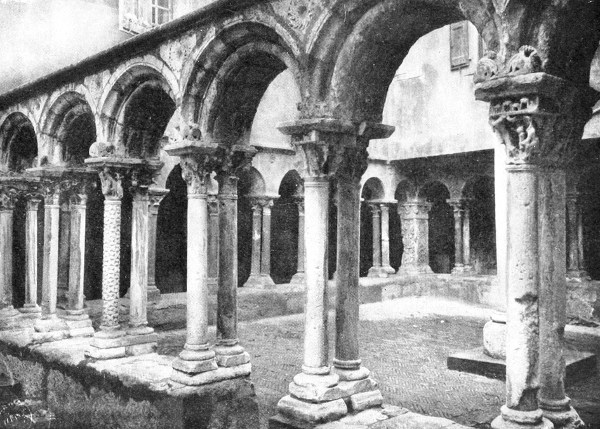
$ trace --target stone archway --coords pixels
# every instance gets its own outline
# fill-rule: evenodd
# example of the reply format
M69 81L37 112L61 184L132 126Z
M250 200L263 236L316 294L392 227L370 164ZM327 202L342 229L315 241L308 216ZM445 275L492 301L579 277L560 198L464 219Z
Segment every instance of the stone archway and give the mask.
M478 176L468 181L463 191L463 197L465 206L463 210L468 211L469 233L470 261L465 261L465 264L471 264L476 274L496 274L496 242L495 237L496 233L495 222L495 201L494 178L486 176Z
M421 188L419 192L420 197L427 200L431 205L429 213L429 264L434 273L450 273L454 264L454 221L452 209L447 202L450 198L450 194L448 188L440 182L435 181L428 183Z
M379 274L385 275L385 272L379 269L381 266L381 210L380 204L383 200L385 195L382 181L376 177L371 177L364 183L361 194L360 233L360 276L379 276ZM378 263L374 260L379 258Z

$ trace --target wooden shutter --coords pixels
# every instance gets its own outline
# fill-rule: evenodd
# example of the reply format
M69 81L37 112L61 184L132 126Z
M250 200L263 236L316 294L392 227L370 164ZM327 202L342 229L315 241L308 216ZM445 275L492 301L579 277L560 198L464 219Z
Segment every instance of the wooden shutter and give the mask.
M467 67L469 64L469 50L468 27L468 21L464 21L456 23L450 25L450 52L451 70Z

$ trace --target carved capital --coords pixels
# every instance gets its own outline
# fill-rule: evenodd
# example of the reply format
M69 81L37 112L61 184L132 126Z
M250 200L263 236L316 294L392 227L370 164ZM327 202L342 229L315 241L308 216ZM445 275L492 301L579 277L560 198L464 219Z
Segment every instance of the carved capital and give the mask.
M367 150L368 140L365 145L359 142L353 146L344 146L335 148L331 166L331 172L339 181L359 183L361 178L368 166L368 152Z
M295 197L294 200L298 208L298 211L300 216L304 216L304 207L305 209L304 203L304 199L305 198L297 196L299 197Z
M250 168L252 160L257 151L256 149L250 146L240 145L234 145L229 147L225 146L220 146L216 152L216 156L218 160L217 176L222 175L237 176L246 169Z
M379 203L370 203L368 204L372 212L373 217L380 217L381 213L381 208Z
M209 154L194 154L196 155L183 156L181 157L180 164L182 171L182 179L186 182L187 186L188 195L206 195L211 172L214 161L214 157Z
M428 214L431 209L432 204L424 201L409 201L398 204L398 211L403 219L428 219Z
M13 211L18 195L18 191L13 187L6 186L2 186L0 189L0 211Z
M209 216L218 216L219 212L218 198L217 195L208 195L207 201L208 203L208 210Z
M149 201L149 210L150 214L154 215L158 214L159 207L161 202L168 193L169 191L168 189L152 187L150 187L148 191Z
M101 189L104 196L109 199L121 199L123 196L123 185L124 175L122 171L106 166L99 172L99 176L101 183Z

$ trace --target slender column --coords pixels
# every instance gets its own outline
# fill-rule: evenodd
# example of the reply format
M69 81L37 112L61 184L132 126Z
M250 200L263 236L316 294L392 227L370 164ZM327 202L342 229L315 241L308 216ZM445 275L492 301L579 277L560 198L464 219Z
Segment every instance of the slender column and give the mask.
M70 222L69 277L69 287L66 314L63 318L65 319L71 336L84 336L93 335L94 332L91 321L84 308L85 260L87 197L85 186L84 184L70 199Z
M58 277L57 300L58 304L61 309L66 309L68 305L69 281L69 275L70 271L69 266L70 261L71 209L68 197L63 197L60 206L59 237Z
M271 209L273 205L273 199L264 199L262 206L262 237L261 260L261 274L263 287L273 287L275 285L270 275L271 267Z
M389 205L385 203L380 204L381 214L381 244L382 264L382 268L389 274L395 274L395 270L390 266L390 255L389 222Z
M37 302L38 272L38 210L41 199L36 196L32 196L27 199L26 228L26 280L25 287L26 291L25 296L25 302L21 311L38 317L41 310Z
M219 279L217 297L217 344L214 349L217 357L217 364L221 367L232 367L244 365L250 363L250 356L239 343L237 328L238 249L237 220L237 195L238 173L249 166L252 158L257 150L245 146L235 145L227 151L223 153L220 159L220 169L216 176L219 186L218 196L219 202L219 227L220 231L219 244Z
M103 303L100 330L95 333L87 355L100 359L105 359L126 356L125 342L114 341L125 335L125 331L121 329L119 322L119 294L120 272L121 238L121 202L123 195L123 190L122 186L123 176L119 170L106 167L101 170L99 174L102 185L102 191L104 195L103 256L102 287L102 297Z
M0 259L0 330L10 329L17 326L19 312L13 307L13 236L13 213L16 195L15 190L0 187L0 253L2 256Z
M137 347L135 354L154 351L156 345L156 337L147 335L155 331L148 326L147 315L147 292L149 265L149 208L151 204L148 192L148 182L144 181L131 189L133 196L132 208L131 263L130 287L129 328L126 333L131 336L144 336L144 345Z
M387 272L382 268L381 255L381 245L382 241L381 234L381 211L378 203L369 204L372 212L372 236L373 258L373 266L369 269L368 276L371 277L387 277Z
M218 248L219 244L219 209L217 195L208 195L209 226L208 237L208 275L209 293L216 293L218 284L219 262Z
M463 256L463 223L464 215L463 200L448 200L447 202L453 207L454 219L455 247L455 263L452 272L454 274L462 274L464 269Z
M369 377L370 371L361 365L359 346L359 304L360 228L360 179L366 168L368 154L366 150L368 141L354 147L349 147L337 154L341 159L336 163L337 195L337 254L336 299L336 329L335 356L333 360L335 373L347 384L354 385L350 397L350 404L355 411L362 408L361 404L368 403L370 407L380 405L383 399L375 381ZM375 208L374 213L378 213L379 205L371 205ZM380 240L374 238L373 242L379 244ZM356 162L363 157L364 162Z
M297 267L297 271L291 279L290 283L295 284L305 284L305 214L304 201L303 197L296 198L296 203L298 207L298 215L299 219L298 224L298 246Z
M582 224L581 207L578 200L578 194L569 194L566 198L566 234L567 240L566 244L567 252L567 277L571 279L587 279L589 276L583 266L583 241Z
M464 272L470 272L474 269L471 264L471 258L470 235L470 207L465 203L463 211L463 241L463 256Z
M160 298L160 291L156 285L156 248L157 226L157 220L159 211L160 203L169 190L150 187L149 190L149 198L150 202L149 209L148 234L148 272L147 295L148 302L157 302Z
M261 251L262 233L261 229L262 223L262 209L260 201L257 198L252 201L253 220L252 229L252 243L251 266L250 276L244 285L244 287L256 287L261 285L260 273L261 271Z
M403 247L403 252L401 265L398 274L416 275L417 274L430 274L432 271L429 265L429 245L428 240L429 234L428 223L429 219L428 214L431 208L431 204L419 199L398 203L399 216L401 216Z
M44 341L60 339L67 336L67 326L57 315L57 300L59 265L59 251L60 207L59 203L60 197L60 184L54 181L45 185L44 224L44 245L42 283L42 306L41 319L36 320L34 327L35 331L41 334L35 338L40 341Z
M210 349L208 339L208 229L207 182L209 178L209 171L205 160L200 157L188 156L182 156L181 162L183 177L187 184L188 203L187 222L187 282L187 329L186 342L183 350L173 363L173 373L171 378L186 384L197 384L190 378L197 374L217 369L214 351Z
M540 270L542 274L539 315L540 319L540 405L545 417L551 420L557 427L574 429L584 427L583 423L576 412L570 405L570 400L566 395L564 384L565 369L564 348L564 331L566 323L566 304L567 298L565 249L566 245L565 222L566 211L565 196L566 185L565 174L561 168L543 169L539 176L538 194Z

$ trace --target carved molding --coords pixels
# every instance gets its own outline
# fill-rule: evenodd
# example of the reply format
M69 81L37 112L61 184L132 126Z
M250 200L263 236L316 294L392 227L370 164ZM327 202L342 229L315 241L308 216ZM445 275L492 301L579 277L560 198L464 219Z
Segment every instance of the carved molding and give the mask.
M474 78L474 83L480 83L497 78L522 75L530 73L543 72L543 62L537 51L533 46L525 45L519 49L518 53L512 56L508 61L504 67L498 62L497 54L493 51L489 51L479 60Z

